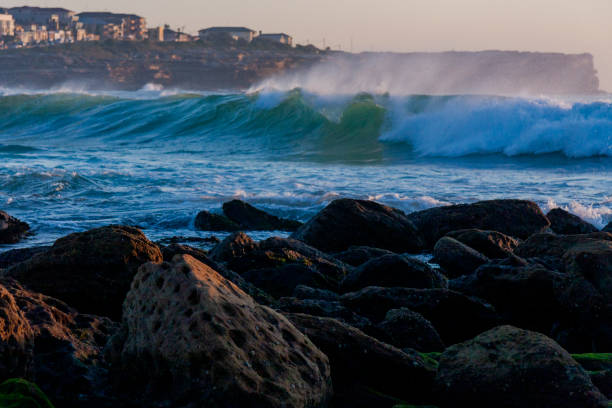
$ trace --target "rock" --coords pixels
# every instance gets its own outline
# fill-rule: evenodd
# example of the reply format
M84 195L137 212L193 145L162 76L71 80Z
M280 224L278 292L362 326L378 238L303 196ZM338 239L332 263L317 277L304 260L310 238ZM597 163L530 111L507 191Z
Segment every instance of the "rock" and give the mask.
M573 354L572 356L585 370L592 371L601 371L612 370L612 353L588 353L584 354Z
M242 232L238 232L231 234L215 247L210 253L211 258L219 262L227 262L237 258L241 258L251 252L256 248L256 243L249 236Z
M352 268L330 256L302 242L292 239L273 237L257 243L252 242L241 235L235 235L234 238L228 238L229 242L223 241L220 246L214 249L211 254L214 260L222 261L230 269L242 274L252 270L285 267L292 265L298 265L309 268L314 272L320 273L332 282L339 283Z
M298 221L280 218L260 210L245 202L238 200L233 200L223 204L223 211L227 218L240 226L240 229L255 231L259 230L266 231L294 231L300 227L302 223Z
M392 254L376 258L367 262L348 274L342 283L341 288L346 292L358 290L369 286L392 287L423 288L443 288L447 286L445 277L425 263L416 259L396 254Z
M538 264L528 264L524 266L510 266L499 262L487 264L481 267L472 275L449 281L450 288L470 296L476 296L492 304L501 316L503 321L519 327L531 330L535 330L550 336L554 325L558 323L563 313L557 294L558 287L564 278L563 274L549 270Z
M17 378L4 381L0 386L0 406L7 408L54 408L50 401L37 385L22 379L15 379Z
M472 204L465 204L434 208L410 214L408 217L423 235L425 239L427 248L432 248L438 240L449 232L464 229L480 229L497 231L510 236L525 239L533 234L543 232L549 227L550 223L536 203L528 201L518 200L493 200L479 202Z
M334 319L310 316L303 314L286 314L290 321L329 357L333 382L338 406L381 406L384 401L391 407L392 403L385 400L384 395L413 403L427 402L431 397L431 388L436 366L415 351L405 352L377 340L356 329ZM373 394L379 395L379 404L363 400L364 393L373 399Z
M612 400L612 370L608 370L604 371L601 371L589 373L591 380L595 386L599 389L601 393L609 399Z
M342 252L334 254L334 257L340 261L353 266L359 266L375 258L380 257L384 255L392 255L393 252L384 249L374 248L363 246L353 246Z
M252 284L273 296L277 298L287 296L291 296L297 286L302 285L324 289L337 289L337 283L324 275L315 268L307 265L299 264L289 264L283 266L259 269L253 269L243 273L242 277Z
M370 201L347 199L338 199L331 203L295 232L291 237L304 242L325 252L336 252L343 251L353 246L366 246L385 249L395 252L402 253L406 252L417 253L424 249L423 240L413 224L402 211Z
M446 276L453 278L473 273L480 266L489 262L488 258L482 254L457 240L447 236L440 239L436 244L433 251L434 258L433 261L439 264L444 270Z
M368 318L375 322L379 322L383 320L389 310L405 307L422 315L425 319L429 320L440 335L444 343L448 345L467 340L499 324L499 318L494 308L490 305L481 300L469 297L460 293L446 289L423 289L370 287L359 291L343 295L341 299L344 305L358 314Z
M575 245L566 252L563 257L566 272L578 275L583 277L593 284L604 297L608 299L612 299L612 241L596 241L594 242L588 242Z
M171 262L175 255L189 255L213 269L219 273L225 278L229 280L261 304L269 305L273 302L273 298L265 292L249 282L237 273L228 269L209 258L207 253L200 249L178 244L172 244L162 248L163 258L165 262Z
M551 209L546 216L552 222L550 227L552 231L558 234L570 235L571 234L586 234L600 231L591 224L583 220L579 217L560 208Z
M328 290L312 288L307 286L302 285L298 285L294 290L292 296L298 299L307 300L305 299L321 300L332 301L336 301L340 299L340 296L336 293Z
M549 257L562 258L565 253L571 248L579 244L591 243L598 241L612 241L612 234L604 232L596 232L598 233L574 235L558 235L547 233L534 235L519 245L515 251L515 255L525 258L542 257Z
M259 305L249 296L209 267L187 255L175 257L172 263L158 265L150 263L141 267L126 298L124 308L122 333L114 338L109 353L116 385L131 398L142 403L155 401L156 406L183 406L238 407L308 407L325 406L332 393L328 358L319 350L283 316L264 306Z
M274 306L283 313L298 313L321 317L330 317L341 321L351 326L367 331L372 328L371 322L367 319L358 315L349 309L342 305L341 301L333 301L310 299L304 300L290 297L286 297L280 299Z
M204 231L218 232L225 231L227 232L238 231L242 228L239 225L232 221L228 218L226 216L208 212L209 211L202 211L197 214L194 223L196 229Z
M604 227L602 231L605 232L612 233L612 222L609 222L606 227Z
M147 262L162 262L162 255L158 247L154 244L138 229L124 226L109 226L81 233L77 233L58 239L48 251L38 253L28 260L10 268L5 275L12 277L32 289L63 300L81 312L97 314L119 320L121 316L121 305L139 266Z
M475 229L465 229L449 232L446 236L453 238L472 248L487 257L493 259L503 259L511 255L516 247L519 245L519 241L514 238L496 231L491 231Z
M424 352L444 351L445 347L438 333L430 322L421 315L406 308L389 310L385 318L379 325L380 330L387 334L389 339L388 343L401 349L408 348Z
M13 244L18 242L24 238L28 233L30 229L28 224L17 219L9 215L5 211L0 211L0 244Z
M117 325L106 318L81 315L60 301L28 290L12 279L2 278L0 283L0 322L2 326L0 348L0 378L21 377L35 382L60 406L93 406L91 402L105 399L105 392L107 388L105 383L106 373L102 363L102 351L108 339L117 329ZM4 384L0 389L0 395L4 388Z
M51 247L44 246L40 247L36 247L15 249L7 251L0 253L0 269L6 269L12 266L27 260L39 253L47 250Z
M474 339L448 348L441 356L436 381L441 408L463 406L488 408L493 407L514 407L519 408L542 407L565 407L604 408L608 406L608 401L593 384L587 374L569 354L551 339L541 334L520 329L510 326L501 326L480 335Z

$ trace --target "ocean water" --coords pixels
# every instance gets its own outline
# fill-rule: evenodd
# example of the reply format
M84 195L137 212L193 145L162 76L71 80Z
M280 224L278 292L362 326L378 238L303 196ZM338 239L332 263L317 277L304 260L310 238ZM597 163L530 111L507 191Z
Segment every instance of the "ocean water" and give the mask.
M533 199L545 209L563 207L600 227L612 220L612 96L604 94L587 97L537 97L392 95L388 93L321 94L298 89L277 91L257 90L242 93L210 94L148 87L137 92L88 92L70 88L48 91L0 90L0 208L31 224L35 234L15 247L48 244L69 233L112 223L138 225L154 241L174 236L206 237L212 234L194 230L193 221L199 210L219 211L222 202L237 197L280 216L306 220L332 200L342 196L373 199L411 212L435 206L497 198ZM254 237L263 238L271 233L257 233Z

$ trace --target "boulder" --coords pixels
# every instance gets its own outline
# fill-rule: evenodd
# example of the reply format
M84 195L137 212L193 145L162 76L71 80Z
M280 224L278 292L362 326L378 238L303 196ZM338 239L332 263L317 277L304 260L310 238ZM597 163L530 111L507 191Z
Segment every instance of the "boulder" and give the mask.
M493 306L479 299L470 297L457 292L446 289L427 289L393 288L370 287L359 291L343 295L341 299L344 305L359 315L369 318L376 323L382 321L390 310L404 307L418 313L431 322L445 344L449 345L469 339L499 324L499 317Z
M600 231L596 227L577 216L566 211L560 208L556 208L549 211L547 217L551 223L550 227L552 231L558 234L570 235L571 234L586 234Z
M13 244L18 242L24 238L29 232L30 228L28 224L17 219L11 216L4 211L0 211L0 244Z
M516 255L524 258L543 257L547 257L562 258L565 253L571 248L579 244L586 244L601 241L612 241L612 234L605 232L597 232L590 234L566 235L557 235L548 233L538 234L532 236L517 247L515 251Z
M353 266L359 266L375 258L380 257L384 255L392 255L393 252L384 249L374 248L363 246L353 246L342 252L334 254L334 257L340 261Z
M422 237L413 224L402 211L370 201L347 199L339 199L332 202L293 234L292 238L302 241L325 252L336 252L343 251L353 246L366 246L385 249L395 252L402 253L408 252L417 253L423 249L424 245Z
M497 231L516 238L525 239L533 234L543 232L549 228L550 223L536 203L530 201L516 200L492 200L469 204L465 204L434 208L410 214L408 217L424 236L427 248L432 248L438 240L449 232L464 229L480 229Z
M26 289L19 283L11 279L3 278L0 283L0 322L2 326L0 348L0 378L4 379L12 377L26 378L39 384L45 393L60 406L94 406L93 403L107 400L106 371L103 367L102 352L109 337L117 331L117 325L106 318L78 314L75 310L58 300ZM0 388L0 395L5 388L3 384Z
M0 386L0 406L7 408L54 408L48 398L40 388L36 385L23 379L14 378L4 381Z
M236 232L231 234L218 244L210 253L210 257L214 260L220 262L227 262L237 258L241 258L254 250L257 245L248 235L243 232Z
M591 380L593 383L602 394L612 401L612 370L607 370L603 371L593 372L589 373Z
M566 252L563 257L566 272L578 275L583 277L593 284L604 297L608 299L612 299L612 241L603 241L588 242L575 245Z
M502 259L510 256L519 244L518 240L514 238L496 231L491 231L475 229L465 229L449 232L446 236L453 238L474 249L490 259Z
M488 258L482 254L457 240L447 236L440 239L436 244L433 251L434 256L433 261L439 264L443 269L447 277L454 278L472 273L480 266L489 262Z
M344 306L340 301L333 301L310 299L301 299L286 297L281 299L275 304L275 308L284 313L298 313L321 317L330 317L341 321L351 326L367 331L373 327L369 319L360 316ZM370 334L376 337L376 335Z
M307 265L295 263L276 267L249 270L241 275L245 280L276 298L288 296L291 296L297 286L302 285L329 290L337 289L337 283L311 266Z
M388 343L401 349L409 348L424 352L430 352L443 351L445 347L438 333L430 322L421 315L406 308L389 310L384 320L378 325L379 329L388 336L387 341Z
M206 211L200 211L196 216L194 223L195 228L199 230L205 231L218 232L226 232L239 231L242 227L223 215L213 213Z
M604 227L602 231L605 232L612 233L612 221L608 223L606 227Z
M304 285L298 285L294 290L292 297L305 300L308 299L319 300L336 301L340 299L340 296L336 293L328 290L312 288Z
M341 285L343 291L348 292L358 290L369 286L390 287L425 288L443 288L447 286L446 278L436 270L432 269L429 265L417 259L395 254L381 256L371 260L360 266L346 276Z
M585 371L567 352L551 339L541 334L520 329L510 326L500 326L480 335L472 340L449 347L441 356L436 381L439 403L442 408L463 406L488 408L493 407L523 408L548 407L565 407L604 408L608 406L608 401L593 384Z
M43 246L41 247L22 248L10 250L0 253L0 269L6 269L17 264L27 260L31 258L35 255L41 252L47 251L51 247Z
M81 233L77 233L58 239L48 251L38 253L28 260L12 267L4 274L15 279L32 289L63 300L81 312L97 314L119 320L121 316L121 305L139 266L147 262L162 263L162 255L158 247L146 238L140 230L125 226L109 226Z
M386 399L390 397L412 403L430 402L432 381L435 375L435 365L418 353L409 349L405 352L377 340L335 319L311 316L303 314L286 314L290 321L319 347L329 358L338 406L393 406L393 401Z
M174 257L173 262L160 265L149 263L141 267L125 300L122 332L113 339L108 353L116 386L127 398L157 406L263 407L310 407L325 406L331 395L330 369L327 357L318 349L284 317L271 309L259 305L249 296L209 267L188 255Z
M257 230L268 231L294 231L300 227L302 223L298 221L280 218L269 214L245 202L238 200L233 200L223 204L223 211L226 217L240 226L240 229L244 230L259 231Z

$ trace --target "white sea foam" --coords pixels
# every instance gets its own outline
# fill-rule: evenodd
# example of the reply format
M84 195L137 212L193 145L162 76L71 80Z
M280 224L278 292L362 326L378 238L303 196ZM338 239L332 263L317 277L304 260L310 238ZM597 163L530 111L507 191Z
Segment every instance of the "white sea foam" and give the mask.
M591 204L586 205L573 200L566 205L559 205L552 199L542 205L542 209L547 212L555 208L561 208L577 216L601 229L607 225L612 219L612 206L606 205L610 203L610 200L605 200L600 204L595 205Z

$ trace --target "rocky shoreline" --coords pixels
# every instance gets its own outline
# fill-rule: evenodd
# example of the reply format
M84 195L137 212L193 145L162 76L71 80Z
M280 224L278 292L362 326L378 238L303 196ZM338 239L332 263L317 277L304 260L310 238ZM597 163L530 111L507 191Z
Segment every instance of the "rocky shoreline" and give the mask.
M113 225L70 235L56 241L53 246L0 252L0 403L7 400L14 407L309 407L609 407L612 396L612 224L601 230L558 208L545 215L535 203L519 200L497 200L435 208L411 214L370 201L339 198L304 224L279 218L238 200L224 204L223 215L200 212L195 224L200 230L232 232L209 252L177 242L153 243L137 227ZM27 237L29 225L0 211L0 243L13 243ZM291 230L291 237L253 241L247 231Z

